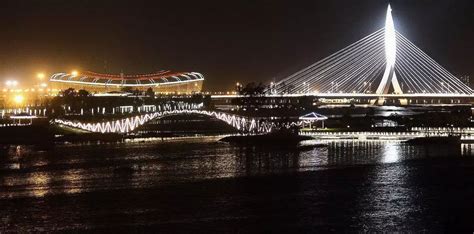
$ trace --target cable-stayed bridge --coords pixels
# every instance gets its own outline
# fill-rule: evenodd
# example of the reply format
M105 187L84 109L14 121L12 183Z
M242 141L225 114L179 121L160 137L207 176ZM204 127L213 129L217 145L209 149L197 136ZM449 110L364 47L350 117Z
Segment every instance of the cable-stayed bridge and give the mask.
M321 60L281 80L270 87L270 94L308 95L350 97L372 97L377 98L390 96L397 97L469 97L473 96L473 90L439 64L395 29L392 17L390 4L387 11L385 27L373 33Z

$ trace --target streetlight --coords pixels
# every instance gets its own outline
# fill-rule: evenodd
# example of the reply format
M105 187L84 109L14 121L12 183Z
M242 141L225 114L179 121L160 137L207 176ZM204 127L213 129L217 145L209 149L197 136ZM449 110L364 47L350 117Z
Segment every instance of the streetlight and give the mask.
M17 95L15 96L14 97L14 102L19 105L21 105L23 103L24 99L25 98L21 95Z
M7 80L5 83L7 87L16 87L18 84L19 83L15 80Z
M41 72L39 73L37 73L37 77L39 80L43 80L45 78L45 74Z
M239 81L238 83L237 81L236 85L236 89L237 93L240 93L242 89L242 86Z
M72 76L77 76L79 74L77 70L73 70L71 73Z

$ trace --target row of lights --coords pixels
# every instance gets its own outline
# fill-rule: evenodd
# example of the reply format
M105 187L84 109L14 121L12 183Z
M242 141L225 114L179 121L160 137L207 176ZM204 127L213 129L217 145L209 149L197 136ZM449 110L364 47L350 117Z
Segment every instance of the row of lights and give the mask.
M59 89L53 89L47 88L49 89L40 88L36 89L32 88L30 89L2 89L3 92L14 92L18 93L27 92L44 92L42 91L51 92L58 92L61 90Z
M17 87L19 83L17 80L6 80L5 83L6 87L12 88L13 87ZM45 77L46 77L45 73L41 72L40 72L36 74L37 79L40 81L44 81ZM71 73L72 76L78 76L79 74L80 73L76 70L73 70ZM38 85L44 88L47 87L47 84L43 82L44 83L42 83Z
M8 89L4 88L2 92L7 92L7 91L19 93L24 92L34 92L39 91L37 92L42 92L46 90L48 92L52 91L56 91L57 90L45 89L48 85L47 84L43 82L46 76L44 72L40 72L36 74L37 79L42 82L37 86L41 87L37 89L23 89L25 90L19 89L13 89L18 86L19 82L16 80L9 80L5 81L5 85ZM15 104L20 105L26 100L24 96L20 94L15 94L12 99ZM78 73L78 72L74 70L71 74L77 77Z

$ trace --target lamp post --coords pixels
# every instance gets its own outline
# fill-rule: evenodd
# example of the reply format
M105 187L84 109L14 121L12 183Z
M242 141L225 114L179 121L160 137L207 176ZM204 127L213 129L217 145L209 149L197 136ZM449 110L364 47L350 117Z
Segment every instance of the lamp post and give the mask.
M238 82L236 82L236 91L238 95L241 93L242 89L242 85Z

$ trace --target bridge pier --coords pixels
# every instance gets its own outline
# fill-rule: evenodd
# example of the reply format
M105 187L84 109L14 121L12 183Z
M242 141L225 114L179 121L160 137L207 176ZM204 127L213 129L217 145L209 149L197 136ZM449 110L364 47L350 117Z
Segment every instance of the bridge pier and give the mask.
M385 103L387 99L383 97L379 97L376 99L374 99L370 101L370 104L373 105L383 106ZM398 99L399 105L403 106L407 106L409 103L407 98L398 98Z

